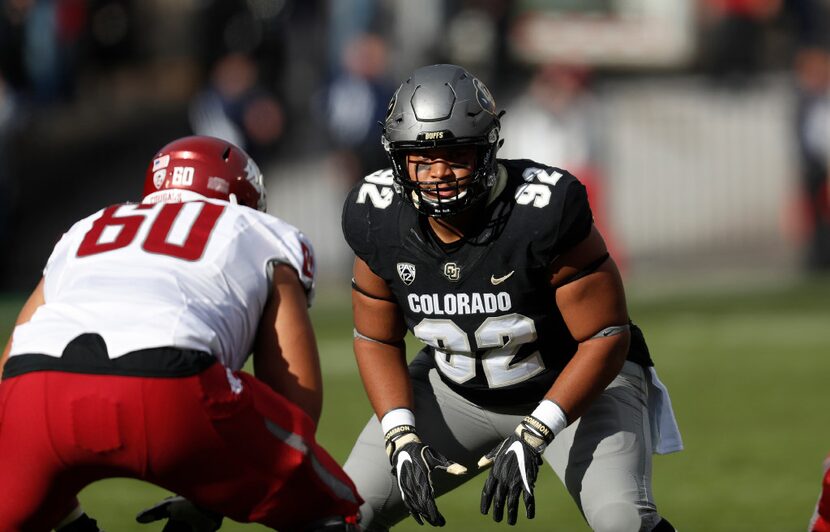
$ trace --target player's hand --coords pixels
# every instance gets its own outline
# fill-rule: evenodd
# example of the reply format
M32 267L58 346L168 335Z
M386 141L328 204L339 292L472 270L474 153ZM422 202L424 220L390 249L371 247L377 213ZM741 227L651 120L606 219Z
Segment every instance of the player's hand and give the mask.
M181 496L172 496L165 499L153 506L143 510L136 516L136 521L144 524L167 519L163 532L216 532L220 527L224 516L197 506Z
M481 513L487 515L492 501L493 511L493 519L497 522L501 522L506 505L508 525L516 525L520 494L522 494L528 520L535 516L534 486L537 476L542 452L553 439L553 434L549 427L534 417L528 416L517 426L516 431L478 461L478 466L481 468L493 465L483 489L481 499Z
M390 430L385 434L386 450L392 465L392 472L395 476L405 505L412 516L418 524L422 525L425 519L431 526L444 526L445 520L437 508L431 477L432 469L442 469L452 474L458 475L466 473L466 467L449 460L436 450L421 442L413 426L401 425Z

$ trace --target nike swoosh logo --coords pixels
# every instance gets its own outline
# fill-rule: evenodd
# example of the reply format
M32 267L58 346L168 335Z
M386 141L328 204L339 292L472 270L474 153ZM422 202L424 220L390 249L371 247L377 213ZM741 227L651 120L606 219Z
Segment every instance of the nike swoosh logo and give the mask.
M494 277L496 276L492 275L490 280L493 285L497 285L502 283L508 279L513 275L514 271L512 271L507 274L503 276L499 277Z
M402 479L401 474L404 464L408 462L412 463L412 459L409 453L405 451L401 451L396 465L398 486L403 500L407 500L406 499L402 485L401 480Z
M525 457L524 448L520 441L514 441L508 448L505 453L513 452L516 456L519 468L520 475L525 489L528 493L532 493L532 489L529 485L525 469Z

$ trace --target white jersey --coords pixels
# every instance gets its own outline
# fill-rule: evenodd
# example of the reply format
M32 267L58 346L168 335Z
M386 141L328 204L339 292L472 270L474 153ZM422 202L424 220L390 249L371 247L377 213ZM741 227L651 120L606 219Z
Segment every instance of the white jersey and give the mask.
M10 356L35 353L60 357L67 343L83 333L98 333L104 338L111 360L136 350L160 347L172 347L207 352L234 371L241 368L250 353L262 311L271 291L270 281L274 263L284 263L294 268L312 300L314 284L313 248L303 234L290 224L264 213L222 201L208 200L181 203L125 204L108 207L76 223L56 245L45 268L44 305L38 308L29 322L15 327Z

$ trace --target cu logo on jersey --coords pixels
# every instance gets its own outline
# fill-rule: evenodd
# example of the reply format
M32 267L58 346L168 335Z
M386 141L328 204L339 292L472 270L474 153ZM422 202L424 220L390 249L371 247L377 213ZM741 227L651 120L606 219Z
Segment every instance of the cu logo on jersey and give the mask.
M397 263L397 270L400 278L405 285L409 286L414 282L415 278L416 270L414 265L410 263Z
M443 269L443 273L445 277L449 280L454 282L460 280L460 274L461 268L457 264L453 262L449 262L444 265Z

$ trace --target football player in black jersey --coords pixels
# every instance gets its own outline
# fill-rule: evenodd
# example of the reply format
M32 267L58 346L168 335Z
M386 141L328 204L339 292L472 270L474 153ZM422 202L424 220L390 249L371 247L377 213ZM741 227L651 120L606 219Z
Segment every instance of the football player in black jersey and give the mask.
M657 513L651 491L651 453L681 450L682 445L666 390L658 380L641 331L629 319L620 274L594 224L583 184L565 170L529 160L497 160L501 116L488 89L465 69L454 65L432 65L417 70L401 85L389 105L382 136L392 167L369 175L352 190L345 203L342 223L346 240L356 255L353 276L354 350L362 379L375 413L356 443L345 467L364 499L362 526L369 531L388 529L408 515L437 527L446 523L434 499L489 467L480 502L480 512L515 525L521 497L527 518L535 516L534 484L543 456L562 480L592 529L603 531L670 531L675 529ZM404 339L407 329L426 345L407 366Z

